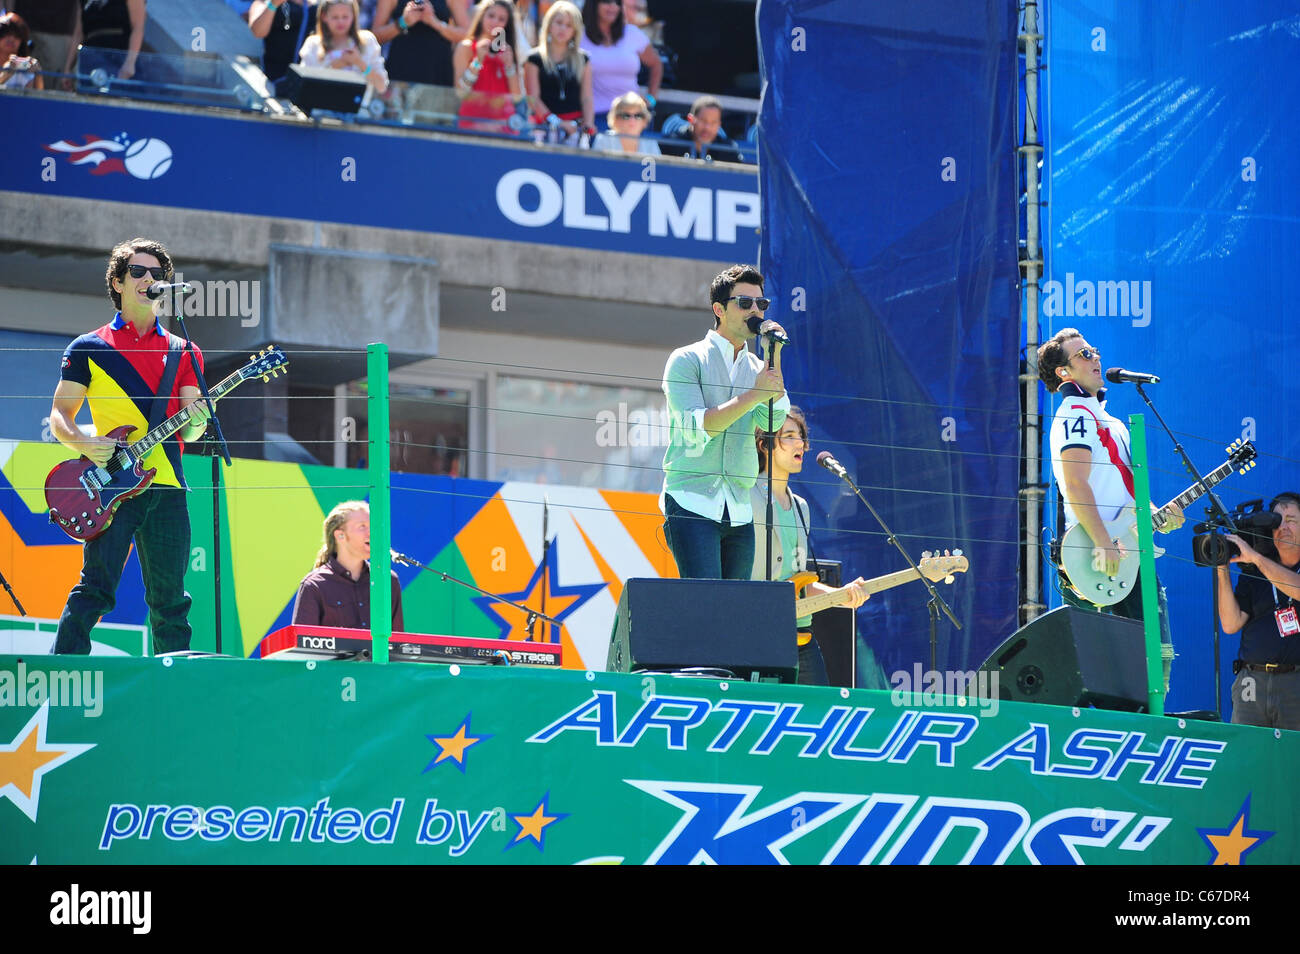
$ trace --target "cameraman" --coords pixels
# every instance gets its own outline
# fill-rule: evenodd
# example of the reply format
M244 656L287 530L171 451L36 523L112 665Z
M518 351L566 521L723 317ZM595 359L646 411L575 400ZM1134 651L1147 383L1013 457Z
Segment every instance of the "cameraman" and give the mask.
M1271 533L1278 555L1276 561L1261 553L1239 536L1227 533L1226 537L1241 550L1229 562L1253 565L1242 570L1234 592L1227 565L1216 566L1219 620L1226 635L1242 631L1238 660L1232 666L1236 675L1232 689L1232 723L1300 730L1300 577L1296 572L1300 565L1300 494L1285 491L1270 501L1270 510L1281 515L1282 523Z

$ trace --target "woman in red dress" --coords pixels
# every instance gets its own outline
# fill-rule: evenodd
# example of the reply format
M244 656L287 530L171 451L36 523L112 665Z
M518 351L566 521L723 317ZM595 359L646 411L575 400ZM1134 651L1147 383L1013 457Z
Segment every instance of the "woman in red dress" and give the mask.
M461 98L459 127L481 131L505 133L511 132L505 122L516 113L516 104L522 97L516 53L515 12L510 0L492 0L492 3L480 4L474 15L467 37L455 47L453 69L458 94Z

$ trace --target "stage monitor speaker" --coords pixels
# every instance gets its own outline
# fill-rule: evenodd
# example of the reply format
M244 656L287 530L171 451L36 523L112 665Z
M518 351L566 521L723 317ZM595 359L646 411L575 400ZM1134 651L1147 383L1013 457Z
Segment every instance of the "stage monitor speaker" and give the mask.
M856 636L856 612L848 607L841 606L827 609L812 615L812 633L820 648L825 663L829 686L855 688L857 683Z
M309 115L316 109L328 110L337 113L354 114L361 110L369 85L358 73L338 69L309 67L298 64L290 64L287 96L298 108Z
M795 636L794 591L789 583L711 580L642 578L627 580L617 608L606 667L612 672L671 671L689 668L717 668L731 671L743 679L757 678L794 683L797 670L797 645Z
M1002 700L1069 706L1083 706L1130 711L1145 711L1147 703L1146 666L1143 626L1141 622L1064 605L1028 623L997 648L980 667L981 671L998 673L999 695Z

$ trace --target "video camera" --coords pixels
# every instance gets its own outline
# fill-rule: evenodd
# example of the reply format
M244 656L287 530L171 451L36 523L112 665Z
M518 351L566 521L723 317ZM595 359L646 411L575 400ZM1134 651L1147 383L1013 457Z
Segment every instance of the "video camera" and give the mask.
M1231 557L1240 555L1239 547L1223 535L1232 532L1246 539L1249 544L1263 555L1275 558L1276 554L1272 538L1272 531L1281 525L1281 515L1265 507L1262 499L1244 501L1228 514L1233 528L1228 530L1210 521L1195 525L1192 544L1195 565L1213 567L1227 564Z

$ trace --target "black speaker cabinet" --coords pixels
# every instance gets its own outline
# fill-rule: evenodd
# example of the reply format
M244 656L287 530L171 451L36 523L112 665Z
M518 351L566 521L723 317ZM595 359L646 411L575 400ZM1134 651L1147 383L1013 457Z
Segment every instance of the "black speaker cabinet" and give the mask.
M760 678L794 683L797 669L797 646L795 633L794 592L789 583L648 578L627 580L616 612L606 670L615 672L672 671L687 668L722 668L746 680L755 674Z
M1002 700L1069 706L1084 706L1131 711L1145 711L1147 703L1146 661L1143 626L1141 622L1064 605L1028 623L999 646L980 667L981 671L998 673L999 695Z
M289 68L290 75L283 84L286 88L285 98L289 98L298 108L309 115L317 108L339 113L352 114L360 111L367 89L367 83L359 74L351 71L291 64Z

